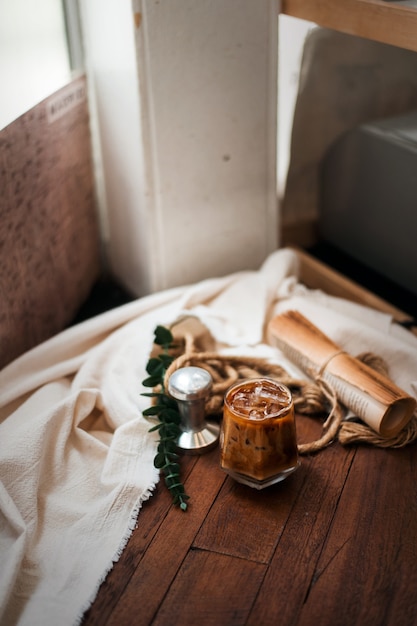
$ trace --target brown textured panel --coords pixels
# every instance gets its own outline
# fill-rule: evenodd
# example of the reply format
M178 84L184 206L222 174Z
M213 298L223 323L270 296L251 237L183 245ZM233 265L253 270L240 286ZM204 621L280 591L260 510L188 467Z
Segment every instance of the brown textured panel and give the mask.
M85 78L81 77L32 109L0 132L0 368L25 351L59 331L69 323L89 292L99 273L99 238L94 196L90 137Z

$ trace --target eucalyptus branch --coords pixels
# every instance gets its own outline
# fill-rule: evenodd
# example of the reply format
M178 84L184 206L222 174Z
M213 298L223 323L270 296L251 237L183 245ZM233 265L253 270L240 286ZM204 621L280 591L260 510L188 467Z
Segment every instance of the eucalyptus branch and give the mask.
M145 417L154 417L158 419L158 423L150 429L150 432L159 431L159 441L156 455L154 459L154 466L162 472L164 476L165 483L172 496L174 505L179 505L184 512L187 508L187 501L189 497L186 493L180 478L180 466L178 462L177 443L181 431L180 426L181 419L177 403L173 398L166 393L164 382L166 371L174 359L170 352L173 347L173 336L170 330L162 326L157 326L154 332L154 343L162 348L162 352L157 356L150 358L145 369L149 375L142 383L146 387L152 387L155 391L140 394L154 399L154 404L142 412Z

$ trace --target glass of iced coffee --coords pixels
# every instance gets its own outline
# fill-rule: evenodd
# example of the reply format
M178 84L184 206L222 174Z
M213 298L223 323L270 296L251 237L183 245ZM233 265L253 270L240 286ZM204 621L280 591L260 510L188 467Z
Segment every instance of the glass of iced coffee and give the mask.
M237 481L258 489L263 488L283 480L298 467L298 454L293 399L290 391L285 385L268 378L257 378L239 382L230 387L225 396L222 428L220 437L221 459L221 467Z

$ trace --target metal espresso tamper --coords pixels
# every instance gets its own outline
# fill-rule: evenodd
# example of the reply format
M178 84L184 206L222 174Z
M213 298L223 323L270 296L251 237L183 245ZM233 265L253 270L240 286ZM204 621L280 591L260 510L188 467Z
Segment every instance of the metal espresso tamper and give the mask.
M205 416L205 403L212 387L212 378L209 372L199 367L191 366L178 369L170 376L168 384L168 392L178 403L178 407L181 417L181 422L180 426L182 431L178 439L177 445L184 452L190 454L201 454L215 447L219 439L220 427L216 422L206 421Z

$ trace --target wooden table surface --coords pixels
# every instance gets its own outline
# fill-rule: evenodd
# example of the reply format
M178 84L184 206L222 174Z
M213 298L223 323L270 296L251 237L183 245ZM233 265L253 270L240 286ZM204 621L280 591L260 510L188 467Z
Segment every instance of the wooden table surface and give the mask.
M314 456L302 457L300 468L283 482L261 491L238 484L220 469L218 449L198 457L182 456L183 479L191 499L186 513L172 506L169 494L161 483L140 512L137 526L121 557L102 585L94 604L85 616L83 625L198 625L225 625L409 626L417 624L417 446L413 445L400 449L378 449L363 445L345 448L335 443ZM321 423L305 417L297 417L298 440L302 442L317 438L321 430Z

